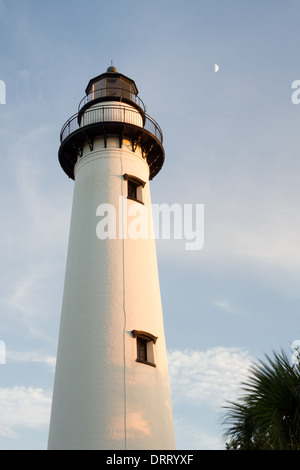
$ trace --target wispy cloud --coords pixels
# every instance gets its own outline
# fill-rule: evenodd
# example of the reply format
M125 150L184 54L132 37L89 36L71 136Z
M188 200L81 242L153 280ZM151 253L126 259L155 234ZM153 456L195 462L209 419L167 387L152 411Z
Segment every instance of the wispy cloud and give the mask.
M72 187L67 188L66 192L56 183L54 192L51 177L47 178L46 166L49 162L49 155L43 141L48 139L53 130L51 125L38 126L33 130L23 133L22 138L14 142L8 150L8 157L6 161L8 179L4 179L2 188L8 190L0 202L0 209L3 222L1 234L1 246L2 268L0 275L3 293L0 300L2 311L2 318L9 319L17 319L31 331L40 329L39 336L49 316L60 309L60 305L52 306L63 284L64 262L67 246L71 204L71 193L68 200L68 192ZM56 154L50 157L56 162Z
M216 300L211 303L216 307L216 308L226 313L235 313L235 310L233 306L226 300Z
M169 352L168 356L170 380L174 403L191 404L195 406L199 406L204 404L214 408L220 408L227 400L231 400L236 397L238 392L241 381L245 378L251 361L250 352L237 348L216 347L205 351L195 350L174 350Z
M38 363L43 364L50 368L54 370L56 363L56 357L45 353L42 351L18 351L6 350L6 356L7 362L28 363Z
M168 352L169 372L172 396L174 419L176 438L181 444L183 449L224 449L224 444L220 424L216 416L220 419L223 407L227 401L235 400L240 392L240 385L247 375L252 359L248 351L238 348L215 347L204 351L192 349L178 350L172 350Z
M0 436L12 438L17 438L20 430L25 428L34 429L41 429L49 424L51 405L51 393L39 388L19 386L13 387L4 387L0 388L0 413L1 417Z
M2 321L7 325L11 325L9 330L16 333L15 327L15 323L11 323L12 319L19 324L19 328L25 328L26 334L44 341L52 341L51 334L51 329L46 329L54 312L59 313L60 307L60 300L58 296L62 289L61 286L57 286L57 278L61 279L61 284L63 281L62 275L63 271L58 268L55 261L47 259L35 264L28 258L24 266L20 266L14 271L15 279L3 278L2 283L6 291L0 302L2 310Z

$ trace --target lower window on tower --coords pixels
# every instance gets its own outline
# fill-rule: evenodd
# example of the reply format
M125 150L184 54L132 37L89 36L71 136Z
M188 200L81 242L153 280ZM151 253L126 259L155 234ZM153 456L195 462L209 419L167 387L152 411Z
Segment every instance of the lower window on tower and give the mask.
M136 338L137 342L137 357L136 361L142 363L155 367L156 367L154 360L154 345L156 342L157 338L151 334L143 331L133 330L132 333L135 338Z
M137 337L137 359L142 362L147 362L147 342L145 339Z

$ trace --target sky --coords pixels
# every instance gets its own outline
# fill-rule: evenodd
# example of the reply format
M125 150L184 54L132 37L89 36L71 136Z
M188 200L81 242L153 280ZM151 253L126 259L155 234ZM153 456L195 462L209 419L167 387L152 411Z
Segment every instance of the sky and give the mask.
M151 184L152 203L204 204L204 246L198 250L186 250L183 240L156 240L177 449L224 449L222 420L225 402L236 399L251 363L281 350L289 352L293 341L299 340L300 274L300 109L291 84L300 79L299 2L271 0L126 0L97 1L59 0L0 0L0 79L7 92L0 91L0 177L1 251L0 342L3 357L0 366L0 449L47 449L47 443L73 190L73 183L60 168L57 157L60 130L67 119L74 114L90 79L106 71L112 60L118 71L134 80L150 115L159 123L164 135L165 164Z

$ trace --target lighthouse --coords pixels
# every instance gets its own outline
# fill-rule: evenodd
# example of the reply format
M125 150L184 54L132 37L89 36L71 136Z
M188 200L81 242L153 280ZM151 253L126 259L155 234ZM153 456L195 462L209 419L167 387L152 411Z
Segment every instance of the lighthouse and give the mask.
M135 82L111 66L103 73L90 80L77 112L63 126L60 137L59 162L66 175L74 182L74 190L58 346L49 435L48 449L82 450L87 449L121 450L158 449L175 449L175 443L166 349L155 242L152 232L150 182L160 171L164 161L163 134L157 122L147 114Z

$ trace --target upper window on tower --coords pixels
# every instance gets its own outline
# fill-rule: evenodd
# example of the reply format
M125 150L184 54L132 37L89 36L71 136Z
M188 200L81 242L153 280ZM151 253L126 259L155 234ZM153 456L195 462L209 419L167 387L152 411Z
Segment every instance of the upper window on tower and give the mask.
M143 189L145 185L145 182L136 177L126 174L124 174L124 178L127 182L127 196L128 198L137 202L143 203Z
M138 198L138 189L140 185L136 181L130 180L128 180L128 198L135 200L139 199Z

